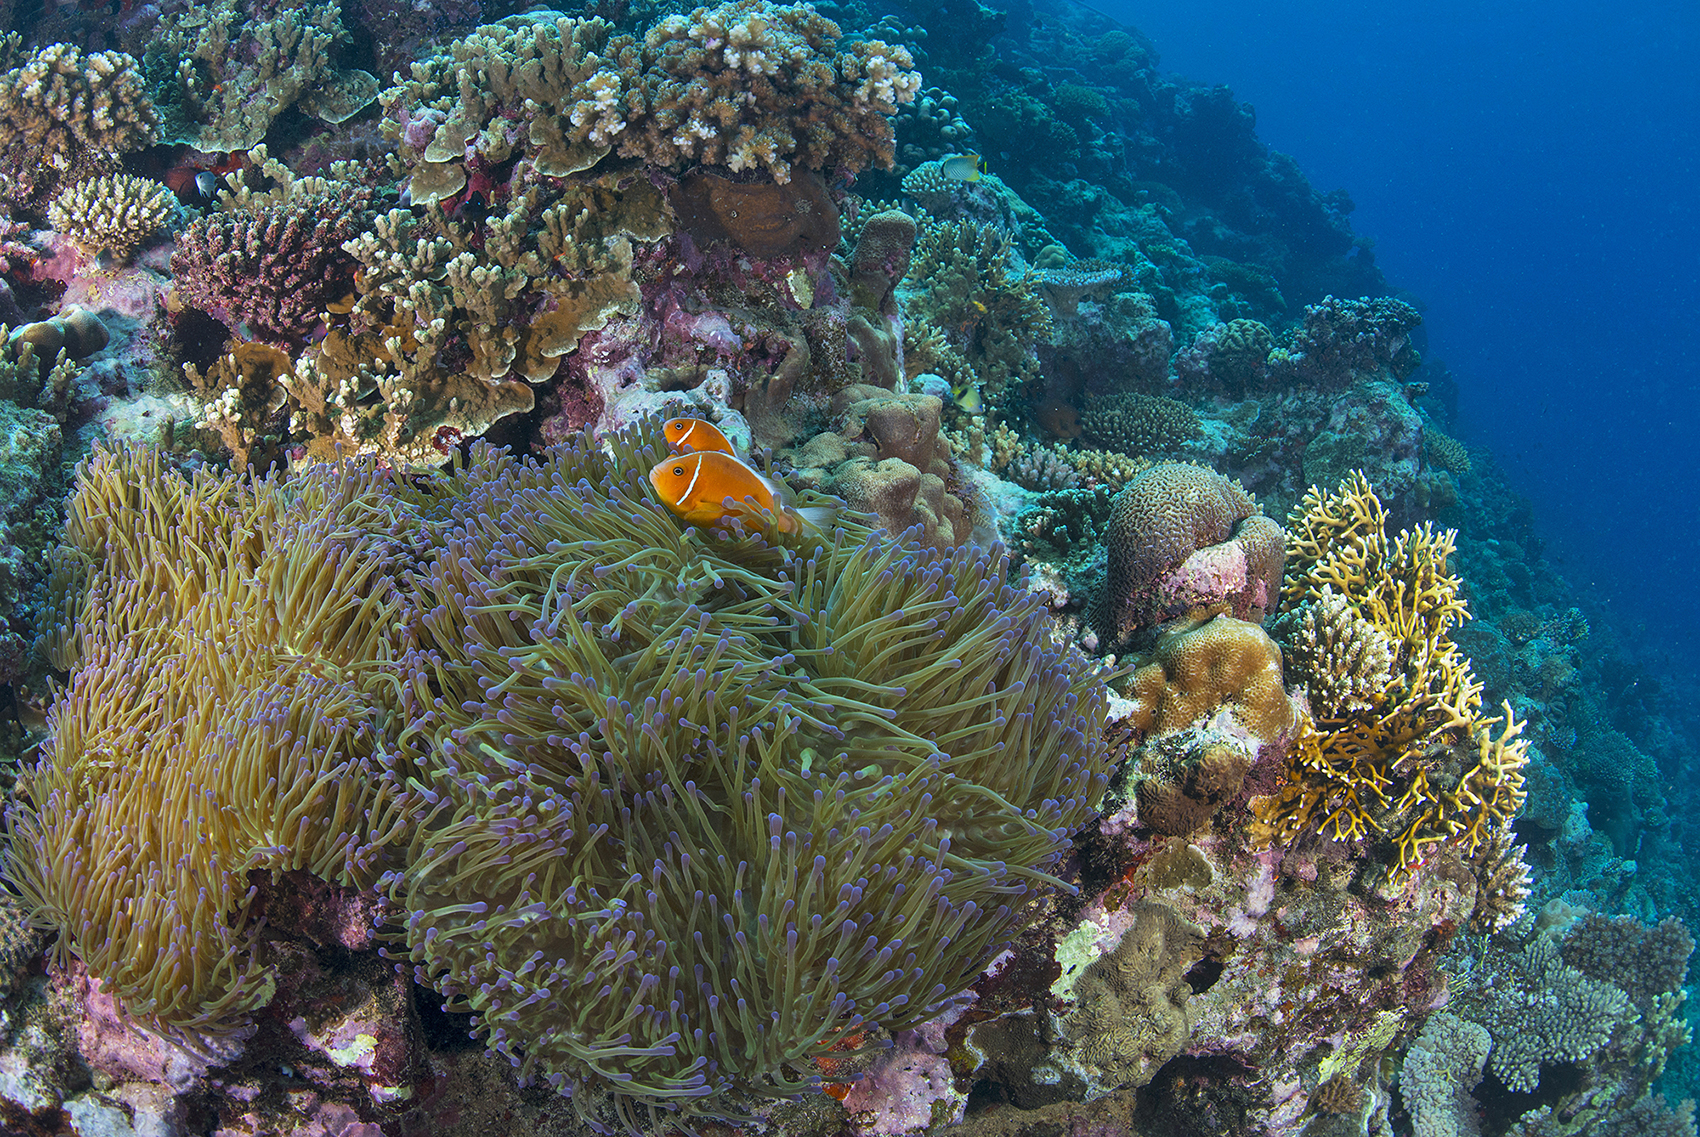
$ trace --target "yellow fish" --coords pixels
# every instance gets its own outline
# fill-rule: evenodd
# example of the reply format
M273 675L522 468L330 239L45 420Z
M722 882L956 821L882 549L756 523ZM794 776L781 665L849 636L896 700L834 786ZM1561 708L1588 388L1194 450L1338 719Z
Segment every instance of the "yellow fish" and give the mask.
M708 452L719 452L735 455L735 450L724 434L712 423L696 418L672 418L665 422L663 428L665 438L670 449L675 453Z
M724 525L736 518L763 527L771 526L782 533L818 532L834 513L830 508L799 509L792 504L788 491L781 485L765 477L728 452L705 450L677 455L657 464L649 473L649 481L668 509L685 522L701 526Z
M983 159L979 154L949 155L941 160L941 168L945 177L952 180L970 183L978 182L981 178Z

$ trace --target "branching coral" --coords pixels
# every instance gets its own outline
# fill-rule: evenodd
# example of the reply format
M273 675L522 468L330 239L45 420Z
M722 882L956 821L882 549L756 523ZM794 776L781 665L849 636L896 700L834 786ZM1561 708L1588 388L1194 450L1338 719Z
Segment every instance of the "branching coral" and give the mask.
M912 101L921 85L908 49L875 40L859 40L847 51L834 53L842 29L806 4L777 6L765 0L734 0L663 19L644 38L650 114L633 136L621 140L621 152L667 166L696 161L742 170L765 170L783 183L795 168L854 173L873 163L890 169L895 161L892 118L899 104Z
M176 291L181 301L220 319L233 328L245 327L254 335L289 345L301 345L324 320L328 307L352 293L357 262L342 246L360 233L369 210L370 192L344 188L330 194L304 196L284 204L209 214L191 223L179 239L171 259Z
M240 1029L270 999L274 980L250 948L251 872L305 869L327 880L366 881L351 850L384 843L377 812L399 687L392 669L404 646L393 547L373 517L402 521L404 487L387 474L318 468L292 483L167 471L157 451L100 452L81 468L55 576L65 594L66 622L49 638L52 662L72 675L52 706L42 760L19 776L4 872L41 924L58 930L60 954L75 952L132 1015L191 1043Z
M178 214L176 199L165 185L148 179L123 175L104 175L63 189L46 211L50 225L91 256L109 252L120 260L126 259Z
M1263 839L1292 840L1310 828L1340 841L1390 834L1399 877L1413 869L1429 846L1454 839L1473 854L1511 822L1522 802L1526 745L1508 707L1504 719L1485 719L1480 710L1481 685L1449 633L1468 616L1459 580L1447 570L1455 534L1422 527L1387 540L1383 507L1361 472L1354 472L1330 495L1313 486L1289 518L1288 564L1282 602L1298 615L1285 622L1298 647L1291 658L1293 676L1321 694L1288 762L1288 782L1281 792L1256 804ZM1317 624L1348 622L1361 639L1371 637L1340 609L1340 598L1385 641L1392 654L1390 677L1372 696L1365 676L1343 675L1332 669L1373 666L1363 652L1378 654L1375 643L1361 651L1321 649Z
M148 144L154 138L158 119L145 93L135 58L120 52L83 53L75 47L61 42L38 49L30 58L0 76L0 165L12 179L14 200L40 207L63 185L114 170L122 154Z
M1081 416L1081 423L1088 438L1109 449L1132 455L1172 452L1202 433L1202 424L1197 412L1178 400L1160 396L1127 393L1109 399L1092 402Z
M846 522L826 546L795 550L683 528L649 496L643 474L662 452L659 432L613 438L611 455L584 438L531 465L487 454L456 480L453 535L421 582L422 634L434 674L415 728L434 754L413 792L436 804L395 884L415 974L475 1014L492 1047L591 1110L603 1089L623 1103L702 1115L737 1111L732 1093L785 1093L808 1075L808 1058L861 1022L896 1029L922 1021L967 984L1016 925L1019 897L1046 879L1103 786L1111 754L1102 734L1102 688L1071 650L1052 646L1041 604L1005 583L1005 559L976 550L937 555Z
M643 63L637 42L600 18L515 19L481 28L413 66L412 77L382 95L402 165L411 172L409 184L412 201L428 205L464 189L470 171L480 173L524 155L538 174L558 177L587 169L606 156L634 120L641 119L648 102L641 81Z
M785 183L794 169L857 172L873 161L889 168L893 160L892 114L913 97L920 83L907 50L869 39L835 54L840 28L807 5L776 6L764 0L734 0L667 18L649 30L642 45L601 18L537 20L518 17L483 28L415 66L412 78L383 95L414 202L436 202L517 156L525 159L531 174L561 176L589 169L611 152L674 169L696 162L765 173Z
M914 335L921 336L931 324L957 352L982 384L987 398L993 401L1039 375L1033 345L1051 338L1053 326L1049 309L1039 294L1039 277L1030 270L1017 270L1009 240L992 229L969 222L942 222L923 217L921 235L910 264L907 283L915 293L907 314L917 325Z
M144 68L159 106L165 138L206 151L243 151L258 144L277 117L292 108L333 123L343 122L374 101L380 88L377 78L362 70L337 68L333 58L338 44L348 39L337 0L246 4L233 0L217 0L171 13L162 20L144 56Z

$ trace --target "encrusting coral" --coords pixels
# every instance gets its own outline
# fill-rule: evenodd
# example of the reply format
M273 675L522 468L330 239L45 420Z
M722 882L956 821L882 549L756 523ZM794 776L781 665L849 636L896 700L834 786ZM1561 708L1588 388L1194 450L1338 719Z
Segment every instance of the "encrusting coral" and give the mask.
M1508 706L1502 720L1481 715L1481 686L1450 632L1469 616L1458 579L1447 570L1455 534L1423 526L1388 541L1383 507L1362 472L1353 472L1332 494L1313 487L1288 519L1288 567L1281 594L1288 613L1281 623L1295 642L1290 676L1318 694L1287 763L1286 785L1276 794L1254 802L1260 840L1289 843L1311 829L1337 840L1382 838L1392 842L1394 878L1404 878L1433 844L1454 840L1472 855L1506 829L1522 803L1527 744ZM1391 651L1390 675L1372 691L1371 674L1380 675L1380 651Z

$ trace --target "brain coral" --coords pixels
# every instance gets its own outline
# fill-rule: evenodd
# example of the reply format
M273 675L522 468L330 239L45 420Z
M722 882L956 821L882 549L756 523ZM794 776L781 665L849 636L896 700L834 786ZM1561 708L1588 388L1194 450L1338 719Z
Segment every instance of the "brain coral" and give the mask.
M858 1022L898 1029L922 1021L969 982L1018 925L1019 896L1045 882L1104 785L1112 754L1103 734L1101 685L1074 651L1054 645L1041 603L1007 584L1005 557L979 550L937 554L848 523L825 546L797 549L680 526L652 497L643 474L663 452L659 430L613 438L611 455L585 437L526 464L484 452L468 470L443 476L452 532L420 582L420 635L431 662L414 730L430 757L413 789L429 813L394 884L415 974L473 1014L492 1047L592 1112L604 1091L618 1104L709 1115L737 1112L742 1095L792 1092L809 1073L808 1059Z
M1107 533L1108 577L1094 619L1102 638L1119 645L1164 619L1181 615L1217 584L1221 594L1215 599L1230 601L1236 616L1259 619L1273 607L1285 556L1282 529L1259 513L1255 502L1238 483L1204 467L1181 463L1162 463L1141 474L1116 498ZM1234 565L1212 567L1201 587L1180 580L1173 596L1163 595L1164 578L1180 569L1199 551L1233 542L1227 557Z

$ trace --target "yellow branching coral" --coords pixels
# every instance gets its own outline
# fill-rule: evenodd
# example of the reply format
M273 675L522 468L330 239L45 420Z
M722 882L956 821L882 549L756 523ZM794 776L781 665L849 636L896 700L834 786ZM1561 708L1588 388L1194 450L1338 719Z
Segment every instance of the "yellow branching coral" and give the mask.
M1426 525L1387 540L1384 510L1363 473L1353 472L1329 495L1314 486L1288 520L1288 566L1282 592L1285 615L1276 630L1299 640L1288 660L1291 676L1319 693L1355 688L1355 698L1315 698L1289 758L1286 783L1278 793L1254 802L1260 839L1289 841L1312 829L1340 841L1387 834L1394 845L1397 875L1409 872L1434 844L1454 839L1472 854L1508 824L1522 803L1526 745L1507 705L1503 719L1482 716L1480 683L1449 632L1469 617L1458 578L1447 569L1456 534ZM1376 688L1316 669L1354 664L1361 652L1314 650L1318 620L1338 624L1344 619L1358 625L1357 638L1372 636L1392 656L1386 679Z
M384 746L401 688L391 671L404 646L394 561L383 538L370 535L378 501L398 508L402 486L389 475L319 469L291 483L168 471L155 451L100 452L82 467L54 574L67 620L48 640L52 661L72 674L52 706L42 760L19 776L4 869L39 924L59 931L59 951L77 954L130 1013L164 1033L198 1044L242 1028L270 999L275 983L250 946L251 873L299 870L346 884L371 881L359 857L392 836L379 830L390 758Z

